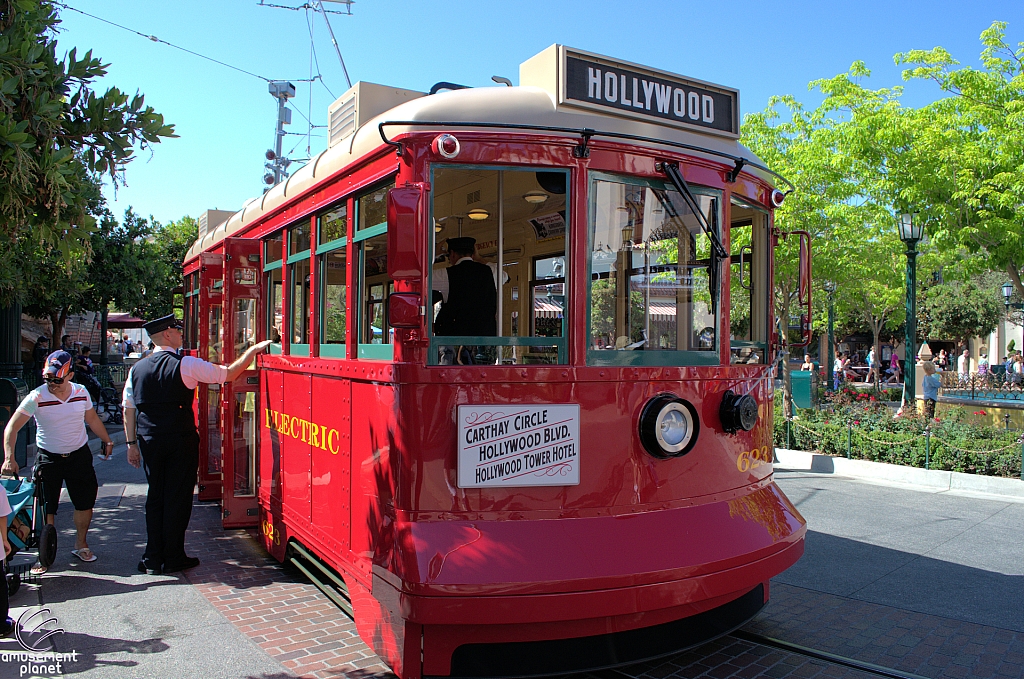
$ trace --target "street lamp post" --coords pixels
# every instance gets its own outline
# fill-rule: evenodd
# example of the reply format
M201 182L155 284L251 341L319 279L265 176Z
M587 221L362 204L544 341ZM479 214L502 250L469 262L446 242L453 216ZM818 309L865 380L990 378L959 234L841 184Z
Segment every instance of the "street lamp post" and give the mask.
M1024 309L1024 303L1011 303L1010 300L1012 297L1014 290L1014 286L1010 281L1003 284L1001 289L1004 299L1004 303L1007 314L1009 313L1010 309Z
M827 365L825 377L827 391L833 391L834 386L833 377L835 348L834 339L834 294L836 290L836 283L830 280L826 280L823 285L824 289L827 293L828 303L827 353Z
M906 246L907 267L906 272L906 340L904 382L905 406L909 405L916 410L916 315L916 269L917 243L921 240L923 233L923 225L918 212L902 213L898 226L899 236Z

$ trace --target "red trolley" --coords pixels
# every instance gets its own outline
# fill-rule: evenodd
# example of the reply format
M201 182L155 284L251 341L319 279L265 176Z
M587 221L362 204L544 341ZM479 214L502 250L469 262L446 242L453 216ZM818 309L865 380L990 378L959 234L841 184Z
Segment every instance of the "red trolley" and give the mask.
M784 198L772 173L738 143L738 91L556 45L522 64L519 87L465 88L447 84L428 95L360 82L330 108L330 148L237 213L209 214L185 263L186 345L205 358L230 362L251 342L266 337L280 341L232 385L202 388L197 395L202 444L200 497L221 500L225 527L258 525L270 554L295 563L353 616L360 635L400 676L527 676L622 664L677 651L741 626L767 602L769 581L802 554L806 524L772 479L772 367L785 337L772 319L773 251L781 237L771 217ZM458 237L475 239L475 258L491 267L496 300L493 335L438 335L434 316L460 278L448 275L444 243ZM801 237L801 332L809 332L810 252L805 233Z

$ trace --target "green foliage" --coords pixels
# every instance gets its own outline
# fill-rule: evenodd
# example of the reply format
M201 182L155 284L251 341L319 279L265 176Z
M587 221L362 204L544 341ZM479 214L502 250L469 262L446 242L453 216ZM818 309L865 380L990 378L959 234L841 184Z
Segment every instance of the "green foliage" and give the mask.
M924 207L929 220L929 232L938 248L948 251L964 250L982 254L992 269L1008 273L1019 295L1024 296L1020 273L1024 263L1024 81L1024 42L1013 46L1005 41L1006 22L996 22L981 34L981 68L960 65L943 47L896 54L896 63L911 66L903 74L905 80L928 80L950 95L922 109L915 118L914 146L909 175L903 189L905 197Z
M138 312L144 317L151 318L170 314L176 306L182 306L181 292L183 277L182 268L185 255L198 236L198 221L190 216L185 216L177 220L164 225L154 221L152 225L155 266L147 284L145 298L138 308Z
M986 336L995 329L1003 315L1003 305L992 288L981 288L972 281L961 282L954 281L929 287L919 298L919 327L921 337L942 338L954 338L963 346L970 337Z
M923 434L926 422L920 417L894 417L891 409L875 400L859 398L848 393L840 393L838 400L826 408L801 410L791 429L794 449L817 451L826 455L841 457L847 456L847 439L851 440L850 453L852 458L924 468L927 442ZM968 421L960 411L953 412L930 424L929 468L983 475L1019 478L1021 471L1021 453L1020 432L979 425ZM776 417L774 424L774 440L776 446L787 447L785 418ZM780 412L780 405L777 395L776 412Z
M94 174L106 176L116 184L122 180L121 172L133 158L135 146L146 148L173 134L173 128L138 94L130 96L113 87L99 95L89 87L94 80L106 74L106 66L88 50L80 59L75 48L58 59L56 38L59 22L54 5L43 0L0 0L0 237L13 246L0 252L0 269L10 275L0 276L0 306L18 298L33 303L27 288L19 283L33 256L49 257L49 250L55 250L70 263L88 250L88 240L97 223L89 189ZM43 267L50 266L37 258Z
M91 283L87 298L90 308L102 309L111 304L119 310L140 313L153 294L152 288L157 285L166 277L168 264L161 260L159 251L152 239L156 225L139 216L129 207L120 223L109 215L104 218L99 229L90 237L90 248L92 256L89 268L89 279Z

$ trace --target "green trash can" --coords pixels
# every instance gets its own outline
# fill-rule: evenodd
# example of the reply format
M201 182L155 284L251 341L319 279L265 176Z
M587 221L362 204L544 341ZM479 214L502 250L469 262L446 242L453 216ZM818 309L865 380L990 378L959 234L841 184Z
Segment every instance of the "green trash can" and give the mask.
M800 408L811 408L813 404L812 399L812 386L814 373L811 371L791 371L791 380L793 400L794 404Z
M25 380L18 378L0 378L0 430L4 429L20 403L31 390ZM15 445L15 460L21 469L27 466L27 448L29 440L34 440L34 420L30 420L28 424L19 431Z

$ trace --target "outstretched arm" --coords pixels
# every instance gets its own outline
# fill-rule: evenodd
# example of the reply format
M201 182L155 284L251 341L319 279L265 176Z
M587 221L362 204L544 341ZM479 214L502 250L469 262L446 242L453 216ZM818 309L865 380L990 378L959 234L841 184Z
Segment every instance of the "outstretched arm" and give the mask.
M239 358L228 367L226 382L231 382L244 372L251 363L256 355L263 351L274 342L271 340L264 340L251 347Z

